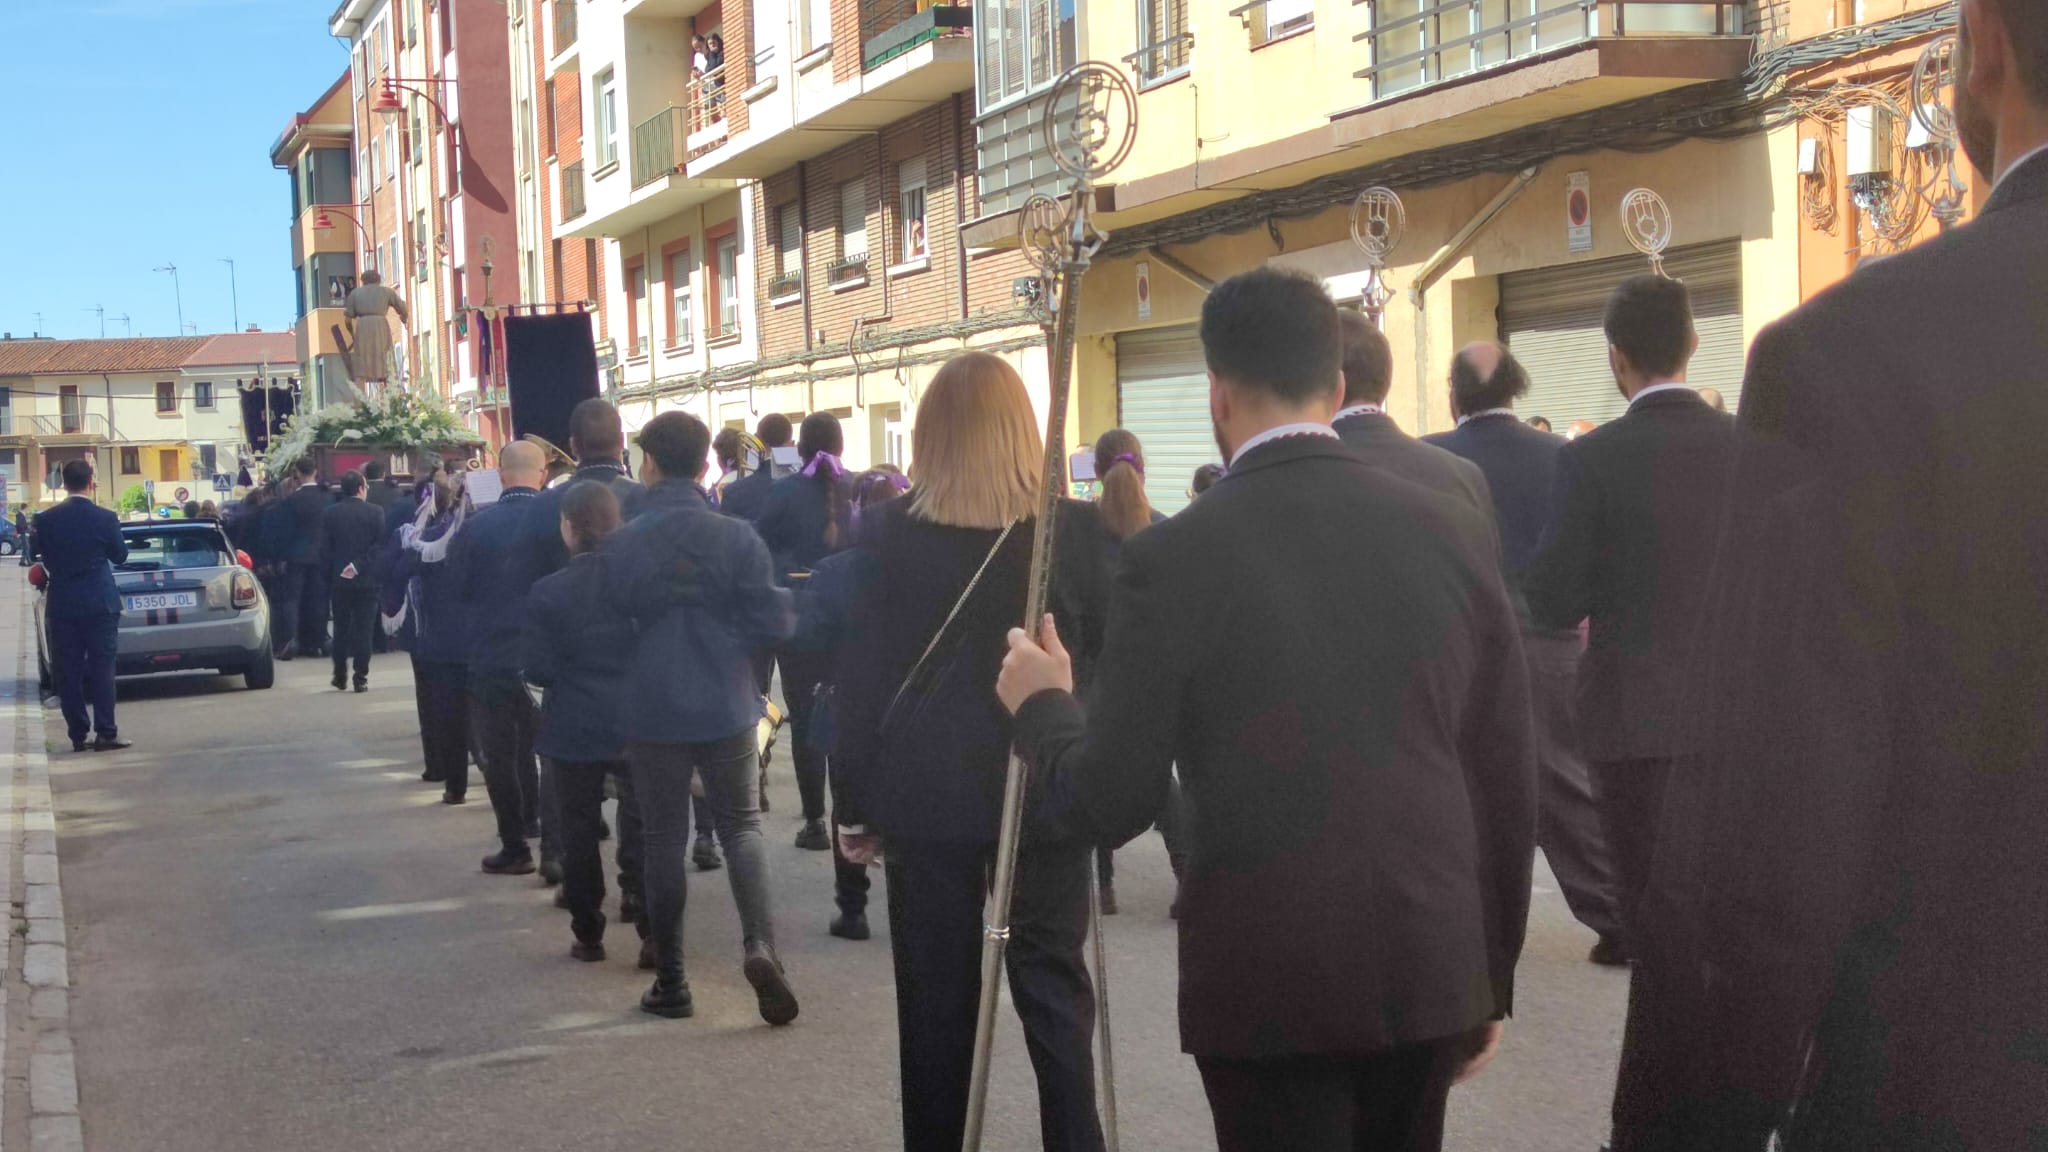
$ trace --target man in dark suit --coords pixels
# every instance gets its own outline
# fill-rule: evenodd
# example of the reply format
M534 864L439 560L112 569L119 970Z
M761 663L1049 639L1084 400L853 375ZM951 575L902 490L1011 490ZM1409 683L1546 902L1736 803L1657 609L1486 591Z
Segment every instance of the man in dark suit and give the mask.
M1566 445L1558 454L1550 517L1525 585L1534 622L1558 630L1591 622L1578 677L1578 727L1615 872L1623 930L1635 964L1613 1119L1615 1152L1688 1147L1698 1134L1696 1071L1700 998L1690 844L1662 834L1672 814L1695 810L1702 777L1698 697L1689 695L1714 582L1714 560L1723 488L1736 450L1733 419L1711 409L1683 379L1697 342L1688 292L1681 282L1646 274L1624 282L1610 297L1604 321L1611 369L1630 407L1622 417Z
M1133 839L1157 818L1176 759L1198 828L1184 886L1180 924L1182 1042L1203 1075L1222 1152L1439 1149L1449 1087L1485 1063L1509 1008L1530 893L1535 803L1528 693L1517 625L1485 512L1375 469L1335 439L1327 422L1340 403L1338 311L1315 280L1266 268L1229 279L1208 296L1201 319L1219 444L1232 463L1226 477L1183 512L1126 540L1087 718L1071 691L1071 669L1048 618L1044 651L1017 631L999 684L1046 819L1109 846Z
M321 530L323 570L331 589L334 634L332 643L333 685L338 691L347 686L348 661L354 660L354 692L366 692L373 636L377 623L379 560L384 537L385 514L365 499L365 476L352 470L341 477L340 498L323 512Z
M1339 312L1343 343L1344 405L1330 425L1342 440L1374 464L1402 478L1462 500L1483 512L1491 513L1485 479L1475 464L1408 434L1383 409L1392 379L1392 355L1384 334L1362 314L1346 309Z
M319 484L316 463L310 458L301 458L294 467L295 488L284 502L295 528L294 546L289 556L288 594L293 601L287 640L295 645L296 653L315 657L324 653L328 643L328 601L326 574L321 561L322 517L333 501L331 493Z
M473 620L473 642L469 663L472 714L476 717L481 765L497 823L502 849L482 861L483 871L494 874L531 874L537 869L527 842L545 816L539 771L533 748L536 714L519 669L527 594L532 584L522 550L527 515L546 476L546 460L539 446L516 440L499 451L502 492L497 501L475 513L459 533L450 551L451 577ZM559 865L552 857L552 831L543 826L543 853L555 883L560 879Z
M1760 1127L1780 1125L1787 1150L1823 1152L2042 1148L2048 1136L2048 747L2043 722L2048 666L2048 519L2040 510L2048 469L2037 431L2048 421L2048 288L2048 7L2037 0L1962 0L1956 90L1961 142L1990 192L1976 221L1863 269L1758 336L1740 404L1746 444L1732 493L1745 517L1722 568L1743 577L1714 676L1722 718L1709 753L1717 790L1704 875L1718 1089Z
M522 539L529 584L564 568L571 558L561 535L561 510L563 497L570 483L595 482L610 488L620 507L623 522L629 522L641 512L646 488L629 476L624 462L625 436L618 410L605 399L593 397L580 402L571 412L569 448L578 466L569 484L559 484L541 491L528 505Z
M1540 799L1537 839L1575 916L1598 935L1589 959L1610 967L1628 962L1614 896L1612 871L1578 738L1572 700L1580 647L1577 630L1538 626L1530 619L1523 585L1545 523L1563 439L1525 424L1515 414L1514 403L1531 386L1526 372L1505 347L1488 341L1469 346L1454 356L1450 374L1450 400L1457 427L1424 440L1475 464L1483 473L1501 539L1504 574L1522 624L1524 649L1528 659L1538 755Z
M728 515L751 521L758 519L766 504L768 493L775 480L772 458L762 458L755 471L727 486L721 497L720 510ZM756 437L770 454L776 448L790 446L793 442L793 428L788 418L780 413L769 413L758 422Z
M122 749L131 745L119 737L116 723L114 670L121 603L112 567L126 562L129 552L116 515L93 502L94 466L88 459L67 461L60 472L68 498L35 517L36 552L46 574L45 628L51 662L58 676L62 710L74 751Z

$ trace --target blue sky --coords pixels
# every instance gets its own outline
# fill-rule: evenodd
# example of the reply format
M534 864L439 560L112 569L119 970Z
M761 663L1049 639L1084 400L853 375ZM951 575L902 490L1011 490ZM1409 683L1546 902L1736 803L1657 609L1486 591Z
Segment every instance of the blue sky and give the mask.
M101 323L90 309L105 306L107 335L175 335L178 323L172 276L152 270L170 263L178 266L185 320L205 334L231 330L234 318L227 258L234 259L241 324L282 330L294 320L287 178L270 166L269 150L293 114L305 110L347 68L347 53L326 31L334 0L5 0L0 13L0 330L26 336L43 312L42 333L62 338L98 337Z

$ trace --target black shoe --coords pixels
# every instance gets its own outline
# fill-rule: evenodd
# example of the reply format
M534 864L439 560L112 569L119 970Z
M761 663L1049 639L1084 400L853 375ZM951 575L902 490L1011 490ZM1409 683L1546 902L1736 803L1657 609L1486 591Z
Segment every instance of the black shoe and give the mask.
M852 941L865 941L871 939L871 931L866 915L860 912L842 912L831 921L828 931L832 936Z
M445 775L436 773L430 769L423 772L420 778L422 782L437 784L443 784L447 781Z
M654 940L650 937L642 937L637 966L640 970L653 971L658 969L658 949Z
M1611 935L1602 935L1591 950L1588 957L1589 961L1597 965L1607 967L1626 967L1631 964L1632 958L1619 938Z
M758 941L749 944L742 972L755 991L761 1016L771 1026L786 1026L797 1018L799 1011L798 1001L772 948Z
M670 1019L679 1019L692 1017L694 1010L690 991L686 980L667 985L658 979L643 996L639 1005L643 1012Z
M510 849L503 849L499 852L483 859L481 866L485 873L496 875L524 875L533 874L537 869L530 851L514 851Z
M133 746L133 742L116 737L103 736L94 740L91 746L93 751L98 752L123 750Z
M289 662L295 659L298 654L298 648L295 642L289 642L281 648L275 651L274 656L277 661Z
M368 688L367 680L358 678L353 683L353 691L358 694L368 693Z
M85 740L76 740L72 741L74 753L82 753L91 750L91 743Z
M698 870L704 871L719 870L722 866L722 858L714 839L708 835L699 835L695 840L691 858L694 865Z
M795 846L800 849L815 851L829 851L833 845L830 834L822 819L812 819L806 821L795 838Z
M619 899L619 921L625 924L636 924L644 920L644 908L641 896L635 892L622 892Z
M441 803L448 806L457 806L466 804L466 795L461 795L444 792Z
M599 842L607 842L611 840L613 833L611 826L608 822L601 819L598 834L598 838Z
M590 942L578 941L571 945L570 954L571 958L583 962L600 962L606 960L606 952L602 943L595 941Z
M1098 898L1100 914L1104 916L1113 916L1118 914L1119 908L1117 897L1113 885L1100 885L1098 891Z
M347 687L347 680L345 672L337 671L331 679L332 686L337 690L345 690Z
M541 882L545 887L554 887L561 884L563 877L563 871L559 860L544 853L539 866L539 871Z

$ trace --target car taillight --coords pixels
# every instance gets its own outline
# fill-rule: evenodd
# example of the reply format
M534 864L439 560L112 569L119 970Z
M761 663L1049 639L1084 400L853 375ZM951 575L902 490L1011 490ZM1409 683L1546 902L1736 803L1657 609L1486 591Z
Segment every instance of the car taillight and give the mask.
M233 574L232 591L232 602L235 608L244 609L252 607L256 604L258 596L258 586L254 577L247 570L238 570Z

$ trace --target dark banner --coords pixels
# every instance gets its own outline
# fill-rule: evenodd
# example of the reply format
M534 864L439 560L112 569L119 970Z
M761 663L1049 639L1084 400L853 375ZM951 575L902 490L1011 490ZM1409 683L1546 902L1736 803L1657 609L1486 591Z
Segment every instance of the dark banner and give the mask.
M599 379L591 315L581 312L563 314L510 316L503 319L505 369L514 436L537 434L566 451L569 445L570 413L579 402L599 395Z

